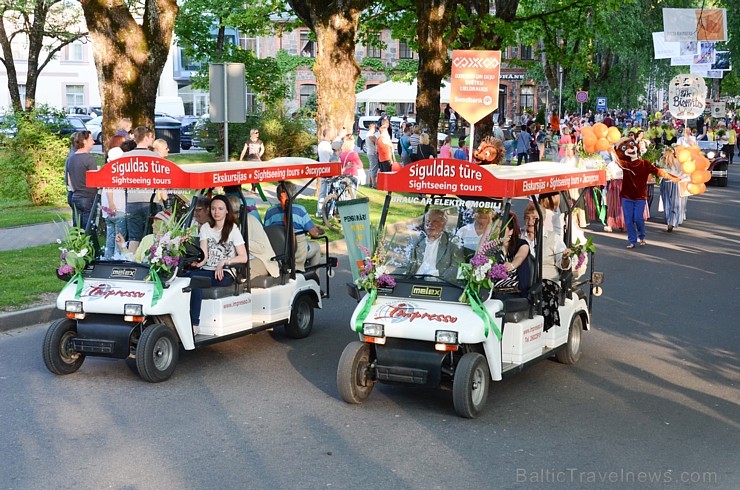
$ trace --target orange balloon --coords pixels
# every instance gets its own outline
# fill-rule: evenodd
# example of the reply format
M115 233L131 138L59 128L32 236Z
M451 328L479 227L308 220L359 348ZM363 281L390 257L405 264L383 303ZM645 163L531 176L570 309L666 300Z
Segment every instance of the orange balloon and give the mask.
M589 146L594 146L596 143L598 139L593 133L589 133L587 134L583 134L583 140L584 146L588 145Z
M699 184L704 182L703 177L704 179L704 173L705 171L696 169L698 170L696 170L690 174L691 181L696 184Z
M595 136L593 127L591 126L583 126L581 129L581 135L585 137L587 134L591 134Z
M608 150L611 145L608 139L604 138L601 138L597 140L595 147L596 151L604 151Z
M620 132L618 128L614 127L610 127L608 130L607 135L607 139L609 143L614 144L618 142L621 138L622 137Z
M692 157L695 159L700 156L702 156L702 154L701 150L698 146L694 145L690 146L688 149Z
M696 168L702 170L708 170L709 166L710 166L710 162L707 158L702 155L703 156L700 156L695 159L696 163Z
M608 132L608 128L605 124L601 123L597 123L593 125L593 129L594 133L597 137L598 138L604 138L607 136Z
M595 144L590 144L592 145L586 144L584 141L584 149L587 153L591 153L591 154L596 152Z
M705 192L706 190L706 185L702 183L697 184L693 182L692 182L688 184L687 189L688 190L690 194L695 195L701 194Z
M683 149L678 152L677 157L677 158L680 163L684 163L685 162L691 158L691 152L687 149Z
M692 174L696 169L696 163L692 160L688 160L682 164L682 169L684 173L688 174Z

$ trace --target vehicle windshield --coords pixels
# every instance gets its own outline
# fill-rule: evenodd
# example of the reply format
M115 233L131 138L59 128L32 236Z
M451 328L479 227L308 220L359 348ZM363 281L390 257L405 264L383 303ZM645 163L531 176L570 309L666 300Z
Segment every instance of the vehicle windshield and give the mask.
M498 214L501 208L501 201L480 199L466 201L452 196L423 197L398 193L393 195L383 236L382 253L385 257L386 272L399 281L412 281L443 282L463 287L466 282L459 276L458 265L469 260L481 244L497 234Z

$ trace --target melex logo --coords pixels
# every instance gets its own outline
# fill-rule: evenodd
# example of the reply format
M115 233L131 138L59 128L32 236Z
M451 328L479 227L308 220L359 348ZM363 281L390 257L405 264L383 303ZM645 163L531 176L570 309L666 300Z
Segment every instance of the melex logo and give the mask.
M455 57L452 61L453 65L457 68L478 68L493 69L499 66L499 61L495 58L479 58L459 57Z
M134 278L136 274L136 268L131 268L113 267L110 274L110 278Z
M391 323L412 322L417 319L423 319L443 323L457 323L457 317L449 315L430 313L421 310L415 303L408 302L382 305L376 312L374 318L378 320L382 319L387 320Z
M442 287L426 286L420 286L416 285L412 287L411 294L417 296L423 296L440 298L442 294L443 289Z
M135 298L142 298L147 294L143 291L125 290L102 282L101 284L90 286L80 297L88 297L92 301L100 299L106 299L110 297Z

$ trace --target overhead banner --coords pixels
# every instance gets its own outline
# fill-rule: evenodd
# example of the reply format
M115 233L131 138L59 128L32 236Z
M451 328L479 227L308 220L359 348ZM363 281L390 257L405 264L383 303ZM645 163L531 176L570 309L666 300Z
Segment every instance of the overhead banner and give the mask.
M666 42L689 41L727 41L727 20L726 9L686 9L664 8L663 12L664 38Z
M472 125L498 108L499 86L501 51L467 50L453 50L452 57L450 106Z
M704 111L706 104L706 97L707 89L703 78L695 74L686 74L674 77L669 84L669 110L674 117L681 119L693 119L699 117Z
M680 42L665 42L664 32L654 32L652 33L654 48L654 59L666 59L680 56Z
M361 246L372 253L373 249L373 239L370 220L369 198L365 197L347 201L341 201L336 204L339 211L347 249L351 272L354 282L360 277L359 268L361 267L366 256L366 252L361 249Z
M715 62L711 66L711 70L731 71L730 51L715 51Z
M694 56L693 64L697 65L702 64L707 64L711 66L715 61L715 46L714 42L700 42L698 54Z

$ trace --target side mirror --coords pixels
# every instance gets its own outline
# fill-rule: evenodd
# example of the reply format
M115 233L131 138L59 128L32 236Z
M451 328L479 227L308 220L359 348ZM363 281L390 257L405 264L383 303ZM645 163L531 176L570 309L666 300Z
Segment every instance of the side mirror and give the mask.
M360 301L360 295L358 287L355 284L351 283L347 283L346 286L347 291L350 297L354 299L358 302Z

